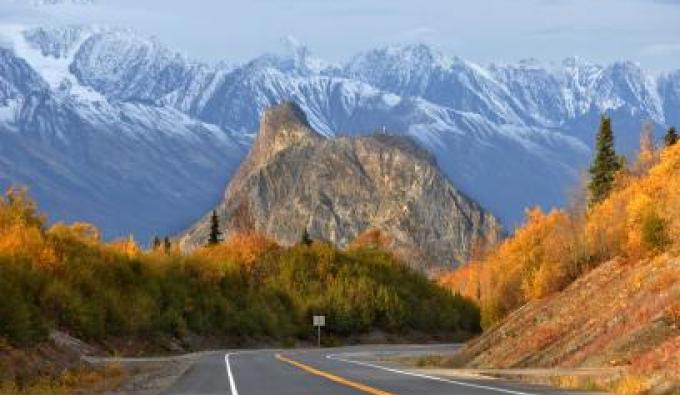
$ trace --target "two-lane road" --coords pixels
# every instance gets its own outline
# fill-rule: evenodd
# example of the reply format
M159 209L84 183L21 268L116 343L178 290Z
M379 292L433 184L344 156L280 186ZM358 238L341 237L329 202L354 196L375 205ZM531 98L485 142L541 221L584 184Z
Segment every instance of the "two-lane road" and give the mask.
M332 349L274 351L270 350L217 353L205 356L197 363L168 390L163 394L168 395L334 395L446 395L549 395L564 394L564 391L505 383L495 380L453 379L415 373L392 367L385 363L371 361L378 355L394 353L405 354L425 354L435 352L443 347L451 349L457 345L437 345L433 346L363 346Z

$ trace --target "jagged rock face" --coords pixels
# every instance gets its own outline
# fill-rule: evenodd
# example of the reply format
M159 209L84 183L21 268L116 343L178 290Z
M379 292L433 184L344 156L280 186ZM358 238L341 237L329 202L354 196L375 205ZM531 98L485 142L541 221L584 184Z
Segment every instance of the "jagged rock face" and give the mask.
M305 228L313 238L330 241L343 248L360 234L370 229L379 229L391 237L395 248L409 251L412 263L422 268L454 265L469 256L470 245L477 234L493 234L499 228L496 219L458 191L439 170L430 154L403 137L379 135L350 138L327 139L313 130L300 110L295 105L285 104L264 112L259 133L251 151L232 180L217 210L224 234L245 230L255 230L266 234L284 245L297 244ZM188 249L205 243L208 237L209 218L205 217L183 236L182 247Z

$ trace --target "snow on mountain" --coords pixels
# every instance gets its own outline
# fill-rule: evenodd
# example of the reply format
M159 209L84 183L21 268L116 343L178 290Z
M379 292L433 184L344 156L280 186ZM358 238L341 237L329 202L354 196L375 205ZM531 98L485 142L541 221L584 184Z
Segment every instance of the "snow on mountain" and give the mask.
M663 100L663 107L664 117L667 123L671 125L680 125L680 99L680 70L670 73L661 76L658 82L659 95Z
M99 100L87 101L77 92L63 90L64 81L80 84L76 76L68 74L69 64L63 65L71 54L55 58L27 45L22 35L15 35L15 49L0 49L0 187L4 188L15 183L28 185L42 206L53 215L52 220L85 220L101 225L107 238L132 233L146 242L153 234L168 234L177 232L192 222L217 200L217 196L245 152L244 140L231 131L195 119L171 107L149 105L139 102L109 101L98 91Z
M12 50L16 56L26 61L32 69L36 70L54 92L59 92L79 98L85 101L92 101L103 100L102 95L94 89L82 85L69 69L70 65L73 60L76 51L93 30L89 28L80 26L70 26L62 28L43 28L27 29L20 25L0 25L0 35L10 41Z
M573 57L559 64L543 64L534 60L486 67L443 54L423 45L381 48L357 55L344 65L334 65L315 58L305 47L290 39L286 53L264 55L239 66L197 63L153 40L125 30L89 27L43 27L1 26L0 33L12 45L0 55L0 188L16 182L30 185L43 205L60 219L84 219L101 225L109 236L133 232L141 238L177 231L214 205L249 144L265 108L289 99L299 104L314 128L325 135L370 133L375 131L409 135L434 154L440 166L460 189L499 216L509 228L520 221L525 207L538 204L547 207L563 204L566 190L578 182L579 175L588 161L598 116L605 111L613 114L618 146L628 153L635 149L641 123L648 118L660 125L680 120L680 71L656 78L644 72L638 65L622 62L601 67Z
M559 65L543 65L537 62L521 62L517 65L491 66L493 72L522 104L522 108L528 113L534 115L535 122L548 126L559 126L594 112L599 114L623 109L637 119L649 119L660 125L666 123L663 111L663 100L657 88L657 78L644 72L639 65L629 62L618 62L605 66L594 65L577 58L567 58Z
M616 62L606 67L597 82L594 94L595 98L594 103L597 108L602 111L624 107L628 108L632 115L646 117L658 123L664 123L664 116L662 108L662 101L658 93L655 79L645 74L639 65L629 62Z
M94 89L113 101L153 101L174 90L193 75L195 69L203 66L190 64L184 57L168 49L154 39L146 39L128 32L120 31L106 31L94 35L85 40L79 48L70 66L70 70L80 82Z

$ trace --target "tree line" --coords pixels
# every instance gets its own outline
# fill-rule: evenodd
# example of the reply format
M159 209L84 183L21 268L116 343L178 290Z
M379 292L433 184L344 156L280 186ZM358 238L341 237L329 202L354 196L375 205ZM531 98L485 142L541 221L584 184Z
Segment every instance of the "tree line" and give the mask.
M680 254L680 244L680 147L677 129L672 127L664 134L662 147L656 148L651 126L645 126L640 137L640 147L636 159L630 162L616 152L611 118L602 116L597 134L593 160L588 172L590 176L583 194L578 194L566 209L554 209L546 213L539 208L528 209L526 223L517 229L512 236L497 244L492 244L482 239L476 241L472 260L458 270L441 277L441 283L477 301L481 309L482 326L486 328L498 322L515 309L532 300L540 299L563 289L583 274L602 263L615 258L631 261L654 258L666 253Z
M131 238L107 242L101 240L100 232L92 225L80 223L49 225L24 190L10 189L0 201L0 338L18 346L43 341L51 329L59 329L89 341L102 341L110 337L126 337L150 340L169 336L182 339L189 334L218 337L227 345L259 340L295 342L313 338L311 316L324 313L328 318L327 332L337 340L378 330L396 335L414 333L452 335L479 331L479 310L472 302L436 284L420 273L405 266L389 252L374 246L363 246L344 251L324 242L310 240L291 247L282 247L258 233L240 233L231 235L225 240L187 254L161 248L142 249Z

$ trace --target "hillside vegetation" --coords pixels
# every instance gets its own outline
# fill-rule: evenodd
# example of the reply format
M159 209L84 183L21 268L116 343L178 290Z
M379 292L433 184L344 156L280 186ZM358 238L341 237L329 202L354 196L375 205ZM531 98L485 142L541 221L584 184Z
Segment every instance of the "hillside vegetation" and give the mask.
M497 246L485 249L483 243L478 243L476 258L456 272L443 276L441 282L480 302L483 326L489 328L512 311L529 301L541 299L563 289L583 274L603 263L616 258L630 263L654 258L661 255L680 256L680 152L679 144L661 150L642 154L635 164L617 174L613 190L604 201L586 210L578 206L569 210L553 210L546 213L537 208L528 210L526 223L510 237Z
M680 194L680 145L676 144L657 151L644 144L636 161L617 172L611 191L598 202L545 213L537 209L528 210L526 223L500 245L487 247L479 242L476 259L459 270L441 278L441 282L477 300L481 306L484 335L467 344L456 363L472 367L497 368L524 367L623 367L622 373L604 387L625 393L637 393L652 389L661 393L672 393L680 388Z
M619 372L580 378L582 385L596 386L622 393L635 393L655 387L658 393L672 393L671 386L680 391L680 258L672 259L665 255L654 259L629 262L618 259L604 263L580 278L563 291L539 300L533 300L509 315L501 323L467 344L457 362L473 368L584 367L589 368L612 367L621 368Z
M224 243L198 249L189 255L179 254L175 245L144 252L132 239L103 243L96 228L87 224L57 224L47 228L35 205L22 190L10 189L0 201L0 356L0 388L15 388L32 377L47 372L17 360L17 349L36 349L55 328L94 344L122 338L127 342L152 342L159 339L210 338L213 346L264 343L292 344L314 338L311 315L325 313L328 317L325 332L336 341L376 331L397 336L462 336L479 331L479 311L475 305L405 266L387 252L367 242L345 252L325 243L315 242L284 248L258 234L236 234ZM50 382L58 386L64 382L58 369Z
M46 230L44 218L37 214L35 204L22 192L12 188L0 202L0 307L0 335L13 344L25 344L43 339L51 328L59 328L87 340L100 340L110 336L148 336L159 333L181 337L190 332L201 335L305 339L314 333L310 326L312 313L329 315L329 333L341 336L364 333L377 329L392 333L419 331L430 333L474 332L478 330L479 313L471 303L430 281L423 275L409 269L383 250L369 246L344 252L322 242L283 248L257 234L238 234L218 246L202 248L189 255L181 255L171 250L143 251L132 239L102 244L97 229L87 224L55 225Z

